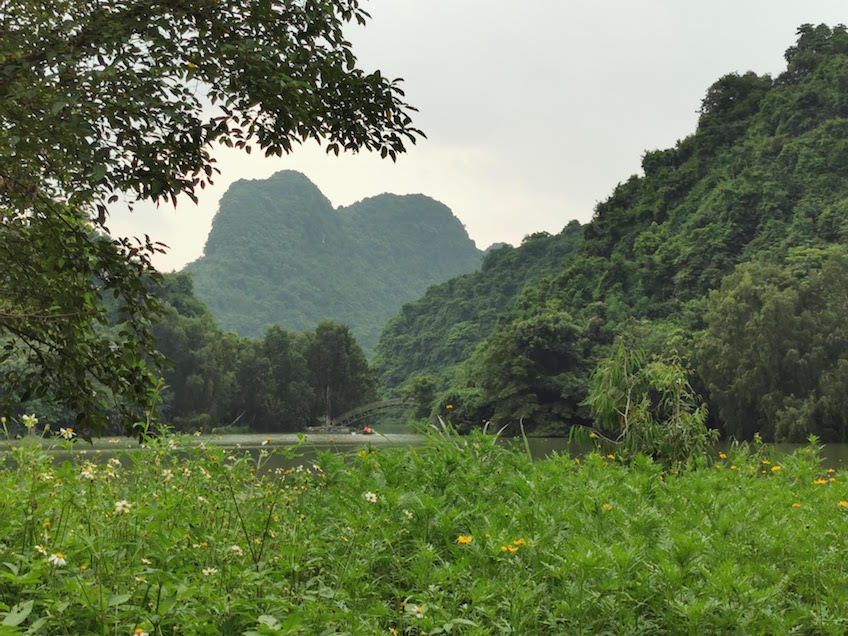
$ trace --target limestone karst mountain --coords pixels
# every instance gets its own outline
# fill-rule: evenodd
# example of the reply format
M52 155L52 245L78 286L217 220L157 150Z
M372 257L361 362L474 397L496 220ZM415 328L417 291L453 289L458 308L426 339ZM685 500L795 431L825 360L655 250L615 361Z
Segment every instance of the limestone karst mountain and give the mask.
M384 324L404 303L421 296L430 285L476 269L483 256L449 208L427 196L382 194L336 210L306 175L284 170L265 180L244 180L234 183L223 196L202 257L185 268L193 275L195 294L208 305L221 327L244 336L261 337L268 327L276 323L289 330L311 330L322 318L348 324L366 350L373 347Z

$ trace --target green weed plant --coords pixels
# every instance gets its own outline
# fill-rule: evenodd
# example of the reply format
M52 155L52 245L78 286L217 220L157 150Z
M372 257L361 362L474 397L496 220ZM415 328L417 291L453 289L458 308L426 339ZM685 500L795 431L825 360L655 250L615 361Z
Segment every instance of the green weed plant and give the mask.
M199 444L195 438L165 436L106 461L80 442L72 459L55 463L32 434L8 451L0 477L0 634L221 635L331 634L790 633L844 634L848 627L848 488L843 474L822 467L816 444L780 460L743 445L685 465L666 467L643 455L627 461L596 451L581 458L559 455L533 463L519 444L505 447L492 435L457 436L448 428L430 433L428 445L414 448L362 449L350 455L326 454L304 466L269 469L274 449L258 455Z

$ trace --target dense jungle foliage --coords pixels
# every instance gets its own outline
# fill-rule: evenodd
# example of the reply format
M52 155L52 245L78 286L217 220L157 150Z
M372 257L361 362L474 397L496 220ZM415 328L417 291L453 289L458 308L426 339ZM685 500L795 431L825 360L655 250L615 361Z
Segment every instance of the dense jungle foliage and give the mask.
M451 377L459 364L468 358L482 339L491 334L513 300L529 282L557 272L563 259L577 250L582 234L580 224L573 220L555 237L543 232L527 236L518 249L508 245L493 246L486 252L480 270L431 286L422 298L407 304L387 324L377 350L376 364L380 370L380 380L386 386L398 386L413 370L421 378L429 374Z
M325 196L303 174L285 170L264 181L238 181L230 187L222 199L205 248L204 256L185 269L193 275L197 296L206 302L222 328L243 336L262 337L269 326L276 324L292 330L312 329L322 318L346 323L366 350L375 346L381 327L403 304L423 294L429 285L478 268L482 256L457 218L444 205L422 195L397 196L383 193L335 211Z
M813 432L828 441L848 441L848 261L848 35L844 27L803 25L796 44L786 51L787 69L776 78L749 73L725 75L711 86L704 97L696 132L668 149L647 152L642 159L643 175L630 177L597 207L577 250L563 258L552 275L538 276L530 260L549 268L547 248L564 237L533 238L520 248L491 253L481 272L445 283L405 308L387 324L378 346L378 370L385 387L415 397L467 429L489 419L496 425L514 425L523 417L530 432L566 432L571 424L590 422L587 398L591 370L610 356L619 340L649 356L678 356L691 367L692 385L706 397L712 423L728 435L748 439L757 431L766 439L801 440ZM492 266L503 252L522 265L512 292L492 291L504 273ZM455 310L456 306L479 307L480 314Z
M355 407L376 399L376 377L368 367L363 351L347 326L322 320L311 332L289 332L276 325L269 328L262 339L243 338L220 329L206 306L193 295L191 277L184 273L166 275L158 293L166 303L166 314L153 327L158 349L172 362L163 372L161 417L179 430L194 431L235 424L256 431L298 431L341 414Z
M158 309L147 282L159 278L151 259L165 247L148 236L112 237L109 205L132 206L141 201L176 204L182 196L192 200L220 173L213 152L221 146L278 157L312 141L330 153L369 151L394 161L423 135L410 118L416 109L404 101L400 80L362 69L346 35L349 24L365 25L371 17L358 0L294 2L287 0L229 0L225 2L149 2L102 0L96 2L18 0L0 3L0 308L0 417L19 415L22 402L35 398L67 414L79 431L102 432L116 413L128 429L149 412L157 390L155 342L148 328ZM118 312L107 315L106 297L116 302Z
M176 431L292 432L323 423L348 411L378 398L376 374L369 367L364 352L347 326L324 319L309 331L289 332L274 324L261 338L242 337L221 329L206 305L194 295L191 275L181 272L166 274L147 282L160 306L160 312L150 327L158 358L164 360L158 371L158 383L153 411L147 414L147 422L136 422L134 430L157 419L171 424ZM60 424L74 423L73 412L38 397L19 395L18 414L37 413L42 420ZM122 434L128 432L116 407L105 411L105 434ZM7 420L8 430L15 434L25 434L21 415ZM26 368L26 359L12 356L6 362L13 370ZM112 317L119 311L118 304L106 303Z

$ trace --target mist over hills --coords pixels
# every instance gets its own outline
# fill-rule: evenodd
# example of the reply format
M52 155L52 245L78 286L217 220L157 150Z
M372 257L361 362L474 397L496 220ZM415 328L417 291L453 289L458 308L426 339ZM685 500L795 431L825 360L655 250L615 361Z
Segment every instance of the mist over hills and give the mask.
M385 322L405 303L422 295L430 285L479 268L483 255L448 207L426 196L382 194L337 209L304 174L284 170L265 180L242 180L233 184L221 199L202 257L184 269L193 275L195 294L207 304L221 327L243 336L261 337L269 326L277 324L288 330L309 330L324 318L349 325L366 351L373 347Z

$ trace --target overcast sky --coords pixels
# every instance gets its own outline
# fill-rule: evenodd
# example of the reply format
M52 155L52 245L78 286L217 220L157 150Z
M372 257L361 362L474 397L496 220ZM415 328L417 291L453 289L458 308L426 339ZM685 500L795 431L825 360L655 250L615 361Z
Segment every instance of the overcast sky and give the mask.
M221 196L233 181L244 178L263 179L282 169L302 170L337 207L383 192L424 193L449 205L481 249L500 241L516 244L527 234L542 230L557 232L572 219L588 222L596 203L606 198L616 184L639 172L644 150L668 147L695 130L700 102L708 86L725 73L752 71L777 75L784 69L783 51L795 41L796 27L805 22L834 25L848 22L848 3L842 0L467 0L371 0L363 4L373 17L366 27L350 28L350 37L363 69L381 69L388 77L403 77L408 101L420 109L415 122L428 136L395 163L367 154L328 157L315 143L298 148L288 157L269 159L229 151L216 153L222 173L196 206L186 199L171 207L138 206L132 215L116 209L110 220L114 235L149 235L170 245L170 252L155 262L164 272L179 268L200 256Z

